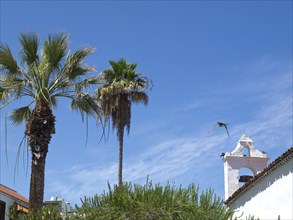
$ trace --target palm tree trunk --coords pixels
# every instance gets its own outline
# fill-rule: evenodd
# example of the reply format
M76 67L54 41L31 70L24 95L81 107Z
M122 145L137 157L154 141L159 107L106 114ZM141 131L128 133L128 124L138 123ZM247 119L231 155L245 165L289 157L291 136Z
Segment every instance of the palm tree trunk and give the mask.
M121 186L122 184L122 178L123 162L123 145L124 131L124 127L120 127L118 131L119 139L119 157L118 174L118 186Z
M45 168L46 156L44 156L36 161L34 154L33 156L32 154L31 174L30 185L30 193L29 197L30 209L34 212L35 216L39 210L43 207L43 203L44 199L43 200L44 194Z
M29 201L31 212L32 210L35 216L42 207L43 205L44 189L45 173L45 168L46 158L48 150L48 146L50 142L52 136L55 132L55 118L47 102L43 100L38 100L35 107L30 116L26 124L26 133L28 136L28 140L32 155L31 173Z

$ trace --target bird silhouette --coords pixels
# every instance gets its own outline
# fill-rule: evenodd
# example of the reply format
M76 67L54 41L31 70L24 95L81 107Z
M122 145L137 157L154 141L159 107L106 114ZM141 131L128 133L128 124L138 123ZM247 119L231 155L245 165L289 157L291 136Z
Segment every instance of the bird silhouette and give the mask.
M226 131L229 138L230 138L229 132L227 127L228 125L228 123L221 122L217 122L210 130L209 132L217 126L222 127L224 127Z

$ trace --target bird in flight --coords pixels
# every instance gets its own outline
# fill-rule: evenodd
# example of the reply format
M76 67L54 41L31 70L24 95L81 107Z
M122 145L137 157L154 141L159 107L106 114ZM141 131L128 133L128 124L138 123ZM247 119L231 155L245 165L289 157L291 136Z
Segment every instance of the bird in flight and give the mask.
M228 125L228 123L221 122L217 122L209 132L217 126L222 127L224 127L226 131L229 138L230 138L229 132L227 127Z

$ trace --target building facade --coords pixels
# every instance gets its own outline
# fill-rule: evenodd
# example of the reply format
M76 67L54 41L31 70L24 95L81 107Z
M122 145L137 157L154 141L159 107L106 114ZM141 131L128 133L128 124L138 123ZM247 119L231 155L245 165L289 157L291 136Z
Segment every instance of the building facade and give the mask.
M241 219L246 219L249 215L252 216L267 220L274 219L289 220L293 220L293 151L293 147L290 148L279 157L267 166L264 166L264 160L268 158L264 152L248 155L238 158L237 156L232 159L228 157L238 154L236 153L241 148L240 145L245 145L245 140L253 143L251 139L247 136L242 136L239 141L234 151L227 153L223 156L225 175L225 202L228 207L235 211L235 217L241 217ZM238 185L236 187L235 178L235 169L239 170L242 166L251 169L253 174L250 178L246 178L242 186ZM241 177L238 172L236 179L241 180Z
M71 215L74 211L74 210L70 204L71 203L67 202L63 199L59 197L54 198L53 196L49 201L45 201L44 204L46 206L52 206L57 208L57 209L60 213L63 219L67 218L66 217Z
M0 220L9 220L8 214L9 212L10 207L15 204L16 210L18 212L28 213L29 209L29 201L23 196L16 192L16 191L1 184L0 185Z

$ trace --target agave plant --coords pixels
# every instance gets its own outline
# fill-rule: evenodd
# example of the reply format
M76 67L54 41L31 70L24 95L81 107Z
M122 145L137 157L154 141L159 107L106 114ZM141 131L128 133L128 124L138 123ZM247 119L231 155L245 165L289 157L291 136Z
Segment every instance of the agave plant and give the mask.
M26 121L25 133L28 137L28 143L30 147L32 157L30 187L29 201L30 205L30 209L37 211L43 206L45 163L49 144L52 136L55 132L55 117L52 111L52 107L56 107L58 98L67 98L71 100L70 105L71 109L80 112L83 117L86 114L96 116L99 110L97 104L87 92L88 87L98 84L98 78L88 76L88 73L94 70L94 67L83 64L83 60L95 50L92 48L85 48L79 49L72 53L68 51L68 35L63 33L57 34L49 34L48 38L43 42L43 46L41 50L39 48L39 39L35 33L20 34L19 40L21 48L20 57L20 62L13 56L9 47L1 42L0 47L0 97L1 109L13 102L22 99L25 105L13 110L11 113L10 118L14 124L19 124Z

